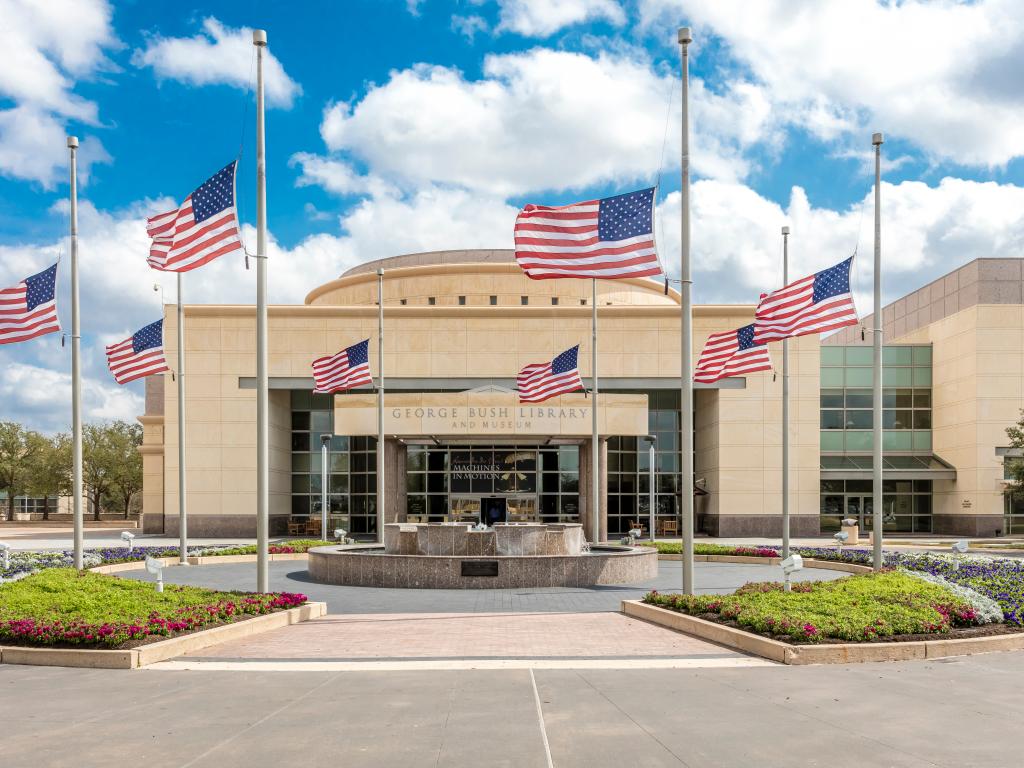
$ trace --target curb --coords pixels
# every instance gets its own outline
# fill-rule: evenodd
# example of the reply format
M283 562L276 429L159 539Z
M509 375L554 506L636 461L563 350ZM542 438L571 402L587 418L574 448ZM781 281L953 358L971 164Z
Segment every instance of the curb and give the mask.
M1024 633L1018 633L975 638L954 638L919 641L879 643L853 643L818 645L792 645L738 629L637 601L622 601L621 612L627 615L787 665L838 664L933 659L1002 651L1024 650Z
M238 555L210 556L191 556L187 558L189 565L231 564L241 563L256 563L257 555ZM144 570L146 561L131 561L127 562L97 566L88 570L93 573L110 574L134 570ZM270 562L308 560L307 553L282 553L280 554L269 554ZM164 567L176 567L182 565L177 557L154 558L162 563Z
M38 648L14 646L0 646L0 664L116 669L137 669L219 643L249 636L326 615L326 602L312 602L295 608L250 618L239 622L216 627L126 650L102 650Z
M781 564L782 559L777 557L766 557L731 555L694 555L694 562L713 562L743 564L756 564L777 566ZM873 567L851 563L816 560L805 558L803 562L805 568L832 570L850 573L869 573L873 571ZM659 554L658 559L669 561L681 561L682 556L678 554Z

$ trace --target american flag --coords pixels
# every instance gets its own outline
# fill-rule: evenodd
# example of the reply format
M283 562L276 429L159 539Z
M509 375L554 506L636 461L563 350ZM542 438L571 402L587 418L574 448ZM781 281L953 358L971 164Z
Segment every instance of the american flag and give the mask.
M858 318L850 288L850 273L853 256L837 265L791 283L782 288L762 296L755 315L755 338L758 343L762 343L810 334L821 333L857 323Z
M334 355L320 358L313 362L313 371L315 383L314 393L331 393L350 389L362 385L372 383L369 365L368 350L369 338L345 349Z
M221 256L243 248L235 204L235 176L237 161L233 161L201 185L183 201L180 207L148 219L147 232L152 239L148 263L154 269L171 272L186 272L200 267Z
M529 204L517 216L515 226L515 258L527 276L534 279L569 278L590 278L615 279L656 275L662 272L656 252L653 231L654 187L598 200L591 200L560 207L552 207Z
M164 353L163 336L163 319L146 326L124 341L106 346L106 351L108 366L118 384L124 384L144 377L169 371Z
M560 354L548 363L527 365L520 371L517 381L520 402L541 402L557 395L575 391L583 388L578 369L578 356L579 344Z
M771 370L772 366L767 346L754 341L755 324L750 324L734 330L712 334L708 338L694 372L694 381L702 383L712 383L726 377L743 375L759 371Z
M20 342L60 330L56 307L55 290L57 263L46 270L27 278L14 287L0 290L0 344Z

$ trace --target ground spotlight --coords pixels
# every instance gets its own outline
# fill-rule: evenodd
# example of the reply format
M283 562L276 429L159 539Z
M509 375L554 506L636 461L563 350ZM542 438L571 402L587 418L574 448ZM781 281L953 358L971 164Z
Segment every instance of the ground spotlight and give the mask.
M3 567L6 571L10 566L10 545L5 542L0 542L0 557L2 557Z
M783 569L785 578L785 591L790 591L791 587L790 583L791 575L803 569L803 560L800 555L794 554L782 561L781 565Z
M843 546L849 538L849 534L845 532L839 532L833 535L833 537L836 541L838 550L841 551Z
M131 553L133 550L133 543L135 535L127 531L123 531L120 535L122 541L126 542L128 548L128 552Z
M163 564L160 560L147 556L145 562L146 571L156 576L156 591L162 594L164 585L162 576Z
M334 529L334 536L339 542L343 542L347 534L347 531L341 528Z
M954 543L953 543L951 548L954 553L959 554L964 554L968 552L969 546L969 542L966 540L960 540Z

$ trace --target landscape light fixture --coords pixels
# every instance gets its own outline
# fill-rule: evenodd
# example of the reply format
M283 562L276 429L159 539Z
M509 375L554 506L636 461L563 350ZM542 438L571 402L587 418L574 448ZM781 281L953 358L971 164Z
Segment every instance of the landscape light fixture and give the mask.
M343 542L347 533L343 528L338 528L334 530L334 536L340 541L338 542Z
M163 567L164 567L162 562L154 558L147 556L145 560L145 566L147 572L156 576L156 591L161 594L164 590L164 587L162 575Z
M0 555L2 555L3 568L6 570L10 568L10 545L5 542L0 542Z
M849 534L842 531L834 534L833 537L837 543L837 548L840 553L843 546L849 538Z
M129 554L133 552L133 544L135 535L127 531L123 531L120 535L121 540L126 542Z
M956 554L966 554L969 548L969 544L968 540L960 540L952 544L951 550Z
M783 569L785 578L784 588L787 592L791 590L791 586L790 582L792 574L803 569L803 560L801 556L793 553L791 556L782 561L781 565Z

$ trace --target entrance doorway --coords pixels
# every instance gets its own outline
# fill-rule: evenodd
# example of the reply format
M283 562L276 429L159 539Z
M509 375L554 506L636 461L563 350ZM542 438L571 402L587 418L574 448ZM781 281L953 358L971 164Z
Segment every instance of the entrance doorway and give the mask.
M872 526L873 520L873 497L869 496L858 496L846 495L846 517L857 520L860 530L863 531L869 530Z
M480 505L482 518L482 522L488 526L492 526L496 523L503 523L508 522L508 499L501 497L485 497L480 499Z

